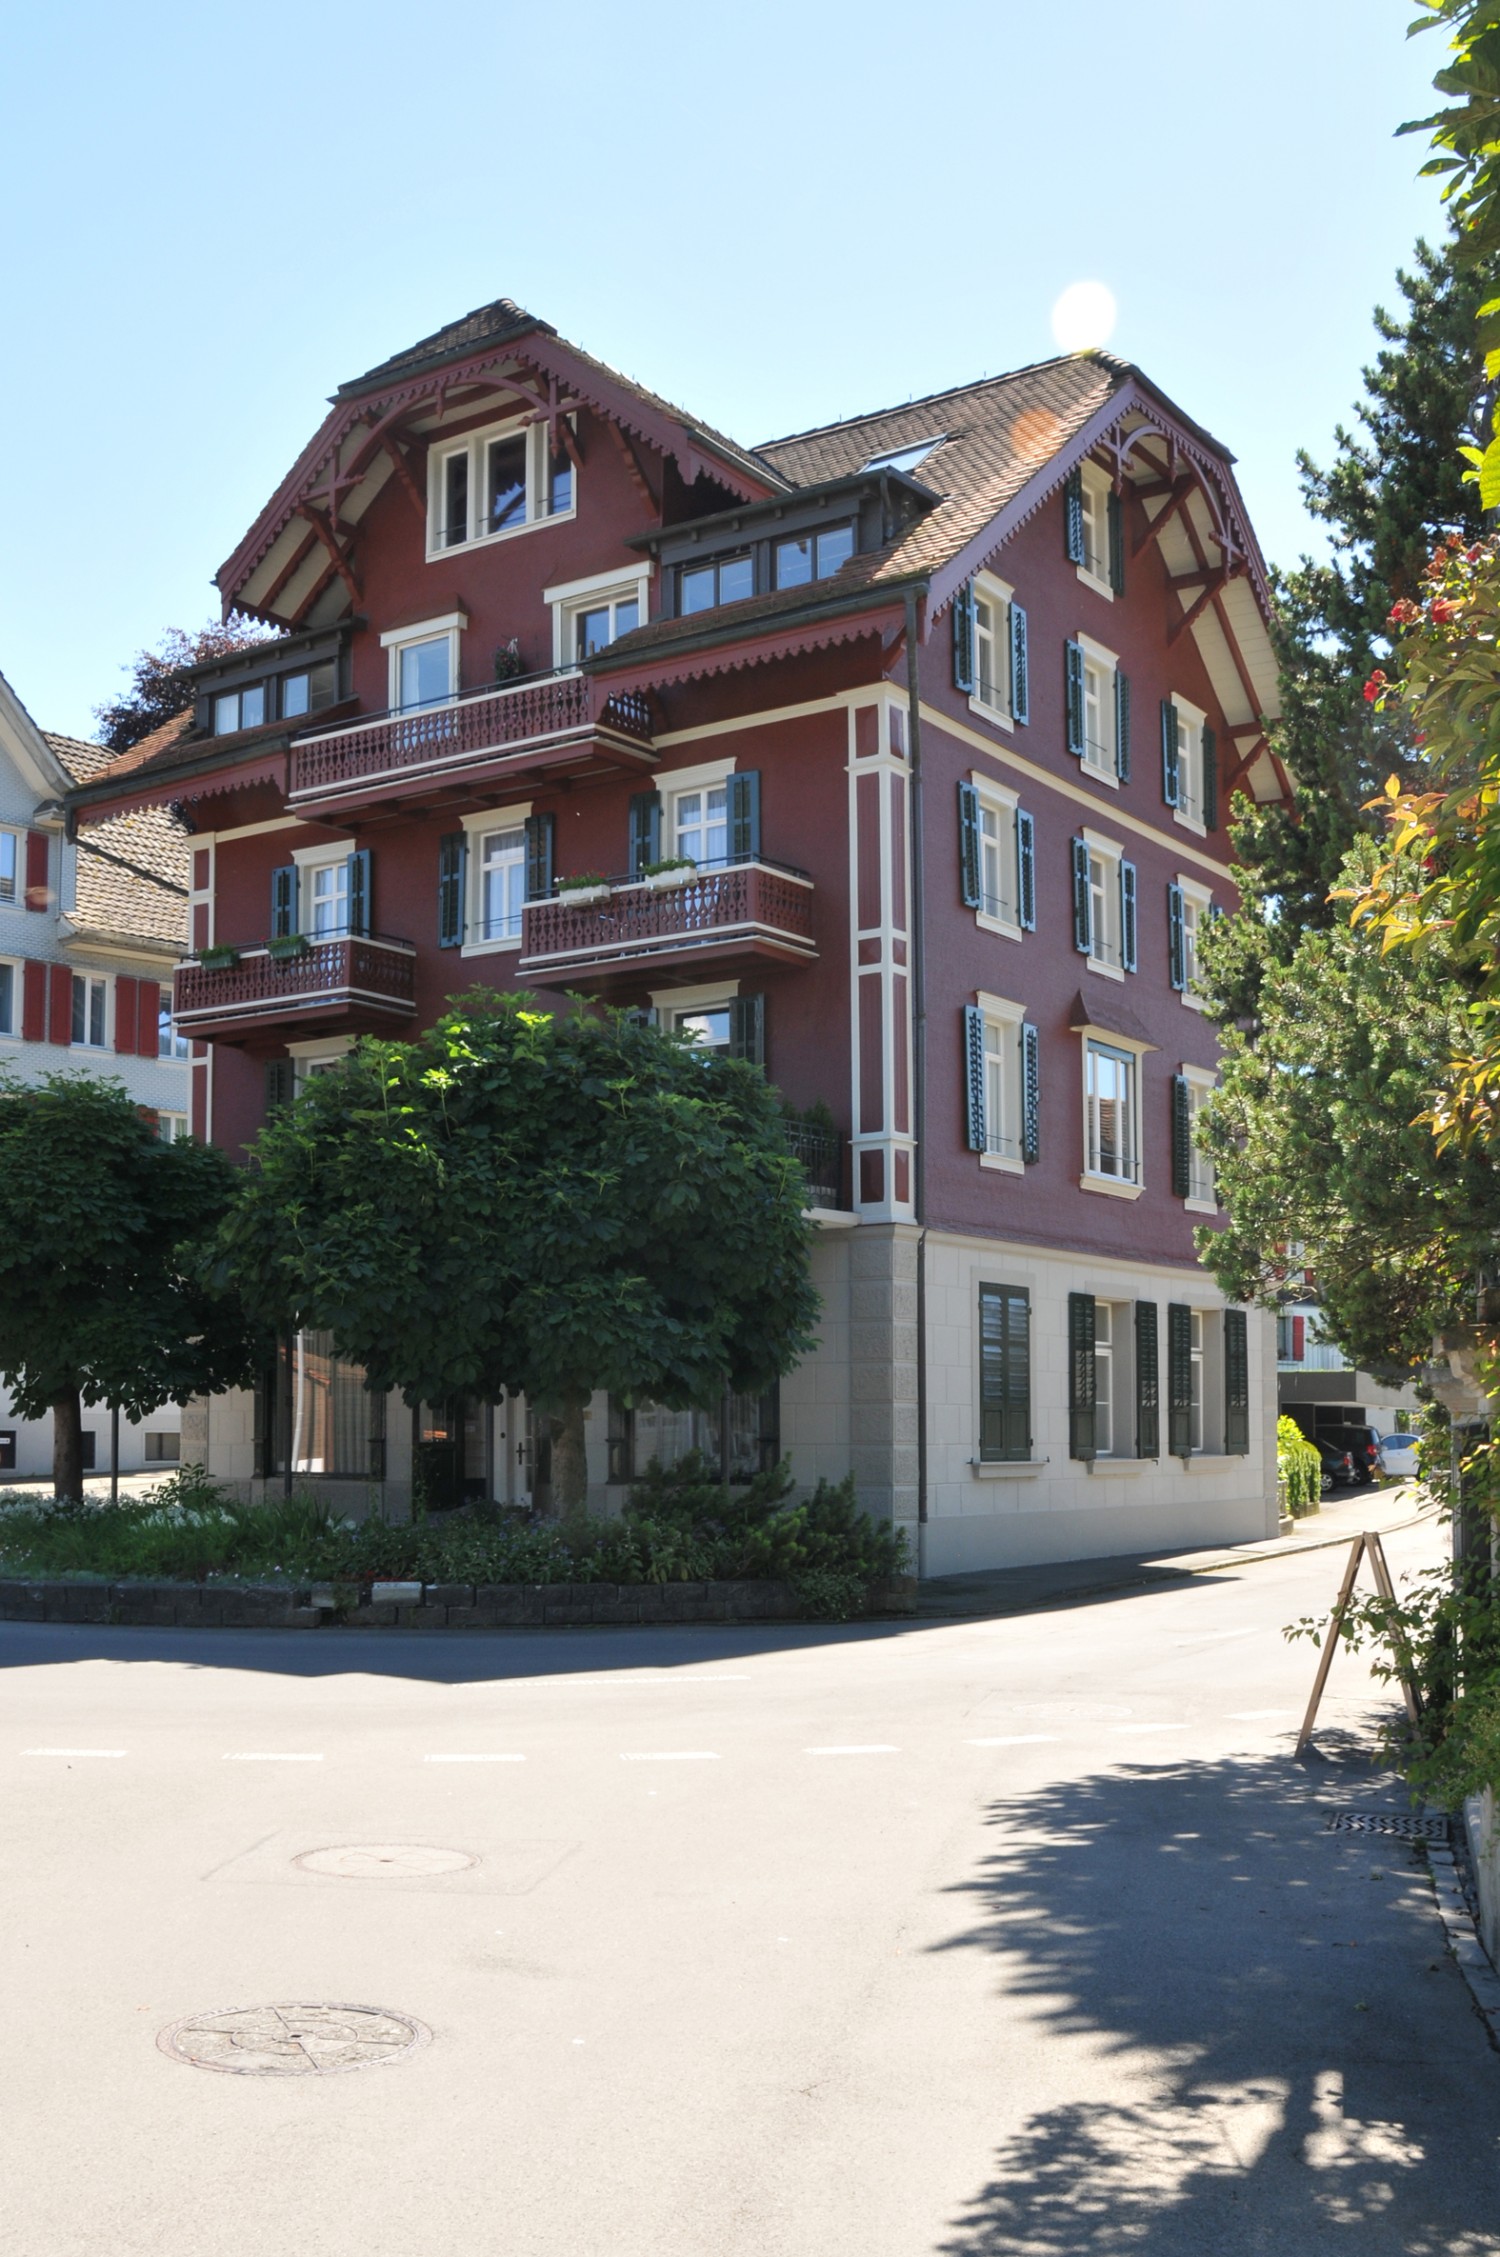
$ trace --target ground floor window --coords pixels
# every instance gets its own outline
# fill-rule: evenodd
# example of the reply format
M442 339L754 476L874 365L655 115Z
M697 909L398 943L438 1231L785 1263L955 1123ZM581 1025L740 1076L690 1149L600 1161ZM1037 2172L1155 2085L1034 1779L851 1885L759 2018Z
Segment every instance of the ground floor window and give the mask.
M627 1406L611 1397L609 1432L609 1481L626 1482L641 1478L653 1460L669 1470L695 1449L717 1470L722 1464L723 1405L707 1409L672 1410L650 1402ZM729 1396L729 1479L745 1482L776 1463L780 1455L779 1388L760 1396L735 1394Z
M180 1434L176 1432L157 1432L147 1431L144 1437L144 1456L146 1464L167 1463L177 1463L180 1458Z
M1031 1455L1030 1299L1027 1289L982 1283L979 1288L979 1457L981 1462L1026 1461Z
M258 1471L266 1475L287 1472L289 1446L292 1475L319 1475L366 1479L384 1476L384 1397L366 1389L363 1368L336 1355L331 1331L304 1330L282 1345L275 1368L263 1385L258 1406Z
M415 1485L420 1505L428 1510L446 1510L472 1499L486 1497L492 1492L491 1433L492 1425L491 1406L472 1397L458 1397L440 1405L422 1404L415 1415L414 1438Z

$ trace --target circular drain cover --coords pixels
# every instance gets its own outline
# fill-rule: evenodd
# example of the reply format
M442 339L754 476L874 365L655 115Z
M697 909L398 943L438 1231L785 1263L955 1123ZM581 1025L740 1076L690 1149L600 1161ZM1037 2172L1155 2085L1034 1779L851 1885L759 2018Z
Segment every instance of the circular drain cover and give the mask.
M345 1878L366 1879L370 1878L403 1879L444 1875L472 1867L479 1861L469 1854L456 1849L422 1845L384 1844L327 1847L299 1855L293 1862L311 1872Z
M430 2041L431 2032L414 2018L382 2009L337 2003L281 2004L205 2012L188 2016L159 2033L158 2047L174 2058L200 2068L240 2075L287 2076L325 2075L383 2065L406 2055Z

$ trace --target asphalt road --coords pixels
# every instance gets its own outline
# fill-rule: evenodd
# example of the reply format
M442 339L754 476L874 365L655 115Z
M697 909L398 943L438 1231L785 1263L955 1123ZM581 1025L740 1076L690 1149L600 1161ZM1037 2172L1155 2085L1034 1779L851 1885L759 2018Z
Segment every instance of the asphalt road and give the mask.
M1328 1831L1333 1808L1404 1805L1369 1759L1370 1728L1390 1704L1355 1660L1336 1663L1319 1759L1290 1760L1313 1657L1280 1627L1332 1595L1341 1555L1328 1552L994 1623L455 1637L100 1631L0 1624L0 2243L17 2257L489 2257L1103 2257L1500 2252L1500 2067L1445 1949L1422 1863L1404 1844ZM168 2056L157 2033L198 2011L275 2003L369 2005L418 2019L430 2043L352 2074L219 2075ZM388 1861L352 1874L297 1864L306 1853L362 1845L456 1849L478 1862L431 1875ZM1398 1568L1435 1549L1425 1528L1387 1542ZM276 2061L330 2057L288 2033Z

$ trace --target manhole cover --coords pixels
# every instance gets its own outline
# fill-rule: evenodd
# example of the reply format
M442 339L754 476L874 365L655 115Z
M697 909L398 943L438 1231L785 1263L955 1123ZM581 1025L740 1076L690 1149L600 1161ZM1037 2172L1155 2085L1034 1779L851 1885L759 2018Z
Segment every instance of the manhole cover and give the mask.
M183 2018L158 2034L158 2046L172 2057L199 2068L241 2075L284 2076L326 2075L382 2065L405 2056L430 2041L431 2032L414 2018L382 2009L336 2003L280 2004L204 2012Z
M437 1876L472 1868L478 1861L474 1856L457 1849L411 1844L376 1844L328 1847L303 1853L293 1860L300 1867L311 1872L345 1878L364 1879L402 1879Z
M1419 1816L1414 1814L1373 1811L1344 1810L1330 1814L1326 1830L1358 1833L1423 1841L1446 1842L1449 1837L1449 1822L1446 1816Z

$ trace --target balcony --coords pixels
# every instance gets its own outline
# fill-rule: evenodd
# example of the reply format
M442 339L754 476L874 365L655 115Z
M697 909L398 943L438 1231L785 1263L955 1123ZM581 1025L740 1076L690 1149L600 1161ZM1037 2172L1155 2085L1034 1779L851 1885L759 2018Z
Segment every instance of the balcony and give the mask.
M819 1209L834 1210L845 1208L849 1204L843 1194L844 1169L843 1160L845 1139L837 1130L804 1121L785 1121L783 1131L791 1156L801 1164L807 1179L811 1204Z
M262 1028L342 1033L395 1032L415 1016L415 948L408 941L379 936L344 936L311 940L301 954L273 954L266 944L240 950L231 964L205 964L193 959L178 966L174 975L173 1016L181 1033L208 1040L243 1041Z
M429 798L434 787L483 786L529 777L539 780L650 768L652 756L649 713L645 699L633 693L605 697L600 686L571 669L463 694L439 704L378 715L353 724L300 736L291 744L288 806L300 816L338 821L362 810Z
M649 881L613 881L605 899L576 906L565 897L526 906L519 971L554 982L623 983L640 971L755 961L812 962L817 958L812 929L813 884L805 873L759 859L696 873L688 882L656 887Z

